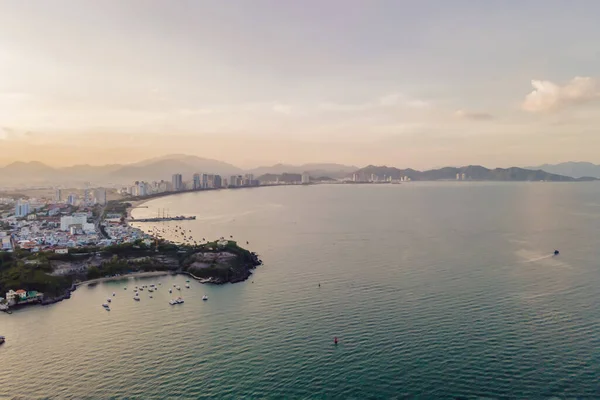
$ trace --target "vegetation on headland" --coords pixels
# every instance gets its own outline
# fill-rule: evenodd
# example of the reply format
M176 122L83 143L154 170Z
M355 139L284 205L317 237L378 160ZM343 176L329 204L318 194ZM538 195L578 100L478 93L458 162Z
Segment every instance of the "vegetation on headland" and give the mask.
M53 252L30 253L21 249L11 253L0 251L0 293L4 293L11 289L43 292L49 298L62 295L70 289L74 282L130 273L156 271L189 272L196 277L206 279L213 283L237 282L248 278L252 271L260 262L255 254L238 246L235 241L221 242L210 242L198 245L180 245L165 241L154 242L149 246L141 240L135 242L99 248L94 246L71 249L68 254L57 254ZM203 268L195 268L195 261L210 259L213 254L212 261ZM58 275L57 272L61 269L68 272Z

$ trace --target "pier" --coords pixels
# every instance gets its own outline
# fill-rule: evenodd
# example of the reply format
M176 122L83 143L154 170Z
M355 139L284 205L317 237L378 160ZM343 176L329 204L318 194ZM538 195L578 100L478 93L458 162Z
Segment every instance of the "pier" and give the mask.
M131 222L155 222L174 221L191 220L195 220L197 216L176 216L172 217L162 217L142 218L136 219L132 217L130 219Z

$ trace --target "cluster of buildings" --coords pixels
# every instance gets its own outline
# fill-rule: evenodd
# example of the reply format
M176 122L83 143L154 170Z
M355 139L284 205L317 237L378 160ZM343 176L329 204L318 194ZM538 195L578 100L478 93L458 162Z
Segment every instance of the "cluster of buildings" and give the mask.
M357 172L353 174L352 179L353 182L362 183L393 183L406 182L411 181L410 177L406 176L402 176L398 179L394 179L390 176L383 175L382 177L373 173L369 174L362 172Z
M23 304L39 302L43 297L43 293L35 291L27 291L20 289L15 291L10 289L6 294L6 299L5 299L9 306L12 306L16 304Z
M141 197L168 192L176 192L190 190L198 190L228 188L259 186L259 181L255 179L252 174L240 175L232 175L229 179L223 178L217 174L203 174L197 173L193 175L191 181L184 181L182 174L177 173L172 175L171 181L156 181L150 182L140 181L136 181L133 185L122 188L120 192L125 195L130 195L136 197Z
M467 180L469 179L467 175L464 173L457 173L456 176L456 180L458 181L463 180L461 181Z
M97 204L101 205L105 205L107 201L106 188L96 188L94 189L84 189L83 196L73 193L64 194L62 189L56 189L54 201L57 203L65 203L74 206L92 206Z
M123 221L121 214L108 215L101 221L93 216L92 207L74 207L66 203L54 203L50 202L38 208L31 207L29 213L23 212L27 217L23 218L13 215L0 219L0 251L13 251L16 247L34 252L43 251L54 251L58 253L68 253L68 249L86 246L105 246L122 243L133 242L139 239L144 239L148 236L139 229L131 227ZM17 201L18 207L27 209L21 201ZM96 212L100 211L96 207Z

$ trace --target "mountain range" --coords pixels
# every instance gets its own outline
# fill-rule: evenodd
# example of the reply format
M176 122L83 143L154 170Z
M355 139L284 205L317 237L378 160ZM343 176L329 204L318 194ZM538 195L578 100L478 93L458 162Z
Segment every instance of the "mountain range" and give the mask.
M57 168L38 162L16 162L0 168L0 185L11 186L24 186L81 185L87 181L95 185L124 185L140 180L150 181L163 180L170 181L173 173L181 173L185 181L191 180L194 173L210 173L219 174L226 178L232 175L251 173L256 177L266 178L275 176L308 174L313 178L333 178L340 179L352 177L355 172L370 177L372 173L381 178L385 176L394 179L406 176L414 180L454 180L457 173L465 173L468 178L474 180L524 181L562 181L591 180L585 177L600 178L600 166L589 163L567 163L529 168L488 169L480 166L454 167L447 167L423 171L371 165L360 169L354 166L330 163L317 163L298 165L279 164L246 170L225 162L188 155L174 154L124 165L114 164L101 166L81 165Z
M15 162L0 168L0 185L12 186L17 185L81 185L86 182L100 185L115 184L129 184L135 181L149 181L166 180L170 181L174 173L182 173L184 180L191 180L193 173L205 173L218 174L224 177L249 173L256 176L265 174L300 173L307 172L312 176L327 176L340 178L357 169L357 167L337 164L319 164L289 165L279 164L269 167L265 166L249 170L245 170L231 164L216 160L181 154L174 154L166 156L148 159L130 164L115 164L102 166L78 165L67 167L55 168L39 162Z
M596 178L575 178L567 176L549 173L541 170L534 170L515 167L490 169L481 166L449 167L424 171L419 171L411 169L400 169L392 167L370 165L353 173L368 179L372 174L380 178L389 177L392 179L399 179L405 176L414 181L456 180L457 174L465 174L466 179L471 180L500 181L563 181L561 182L594 180Z
M600 178L600 166L589 162L563 162L565 163L553 164L546 164L534 167L524 167L528 169L539 169L550 173L568 176L576 178L585 177L591 177Z

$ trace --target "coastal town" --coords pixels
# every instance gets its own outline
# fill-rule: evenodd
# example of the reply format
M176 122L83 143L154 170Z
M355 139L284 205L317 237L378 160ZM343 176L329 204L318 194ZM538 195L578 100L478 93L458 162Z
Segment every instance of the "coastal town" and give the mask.
M147 233L130 225L133 220L130 210L145 197L172 194L188 190L180 174L175 174L170 184L138 182L130 187L113 190L105 188L87 188L79 194L56 188L52 197L0 198L4 211L0 216L0 311L10 312L10 308L31 304L48 304L70 297L70 293L81 281L152 271L184 272L206 282L215 283L236 282L246 279L259 262L257 255L239 247L234 241L222 238L213 242L192 240L191 233L175 241L167 240L164 231L170 229L173 237L180 232L177 224L162 228L162 235L156 228ZM191 187L196 190L218 189L223 182L218 175L196 174ZM228 180L238 187L259 186L251 175ZM147 218L148 222L167 220L176 221L195 218L195 216L163 216L155 218Z

